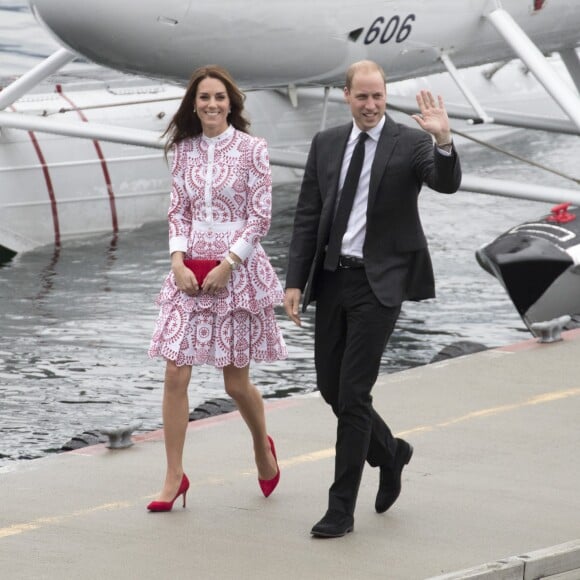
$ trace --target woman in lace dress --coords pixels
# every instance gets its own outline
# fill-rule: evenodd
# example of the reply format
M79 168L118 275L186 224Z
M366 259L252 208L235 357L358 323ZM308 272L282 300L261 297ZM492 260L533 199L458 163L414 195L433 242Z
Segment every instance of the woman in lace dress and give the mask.
M194 72L182 101L167 130L167 150L173 149L171 202L168 213L171 268L157 300L160 312L149 351L150 356L160 356L166 360L163 406L163 414L167 469L164 486L158 498L147 507L151 511L169 511L178 497L182 494L184 507L189 482L183 470L182 457L189 416L188 389L193 365L208 364L222 369L226 391L235 402L251 433L260 487L266 498L277 485L280 475L273 441L267 433L262 396L249 379L249 361L273 361L286 358L287 351L275 318L274 307L284 299L281 285L260 243L271 224L271 175L266 141L247 134L249 124L243 114L244 97L226 70L213 65L200 68ZM184 258L220 260L200 286L193 272L184 265Z

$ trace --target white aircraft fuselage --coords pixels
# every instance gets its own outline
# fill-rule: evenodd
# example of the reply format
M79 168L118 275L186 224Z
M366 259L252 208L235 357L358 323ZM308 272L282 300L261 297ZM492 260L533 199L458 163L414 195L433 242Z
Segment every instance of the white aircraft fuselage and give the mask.
M96 3L71 0L29 0L34 14L70 49L98 63L118 70L182 82L188 79L195 67L214 62L226 67L244 88L313 84L341 85L347 65L361 59L373 59L384 67L391 81L443 71L440 54L448 54L458 68L515 57L513 51L485 16L497 7L506 10L537 46L546 53L577 46L580 28L580 2L576 0L414 0L359 0L355 2L338 2L334 0L224 0L220 1L176 0L100 0Z

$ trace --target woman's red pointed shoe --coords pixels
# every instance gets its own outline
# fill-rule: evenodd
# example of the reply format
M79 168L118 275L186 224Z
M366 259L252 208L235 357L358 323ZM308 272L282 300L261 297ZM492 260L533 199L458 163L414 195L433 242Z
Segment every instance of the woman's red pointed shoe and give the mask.
M258 479L259 484L263 494L266 498L270 496L278 484L280 479L280 470L278 466L277 458L274 443L271 437L268 436L271 451L276 461L277 473L272 479L268 480L263 480L259 478Z
M183 494L183 507L186 508L186 494L189 488L190 483L186 475L184 474L181 481L179 488L174 498L170 501L154 501L150 503L147 507L148 510L152 512L166 512L171 511L174 503L179 496Z

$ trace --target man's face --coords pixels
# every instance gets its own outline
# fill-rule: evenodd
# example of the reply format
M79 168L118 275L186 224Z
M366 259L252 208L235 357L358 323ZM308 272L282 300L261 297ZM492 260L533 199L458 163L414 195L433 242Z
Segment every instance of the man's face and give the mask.
M377 125L385 114L386 106L386 88L381 74L377 71L360 71L355 73L350 90L345 87L344 92L345 98L351 109L352 115L357 125L361 131L367 131Z

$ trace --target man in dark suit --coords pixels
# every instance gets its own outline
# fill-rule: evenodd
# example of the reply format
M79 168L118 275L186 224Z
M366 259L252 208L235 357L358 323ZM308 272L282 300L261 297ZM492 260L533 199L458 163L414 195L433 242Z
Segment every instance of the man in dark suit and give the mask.
M303 293L303 311L311 301L316 301L315 340L315 362L318 388L338 419L334 482L330 488L328 510L310 532L317 537L339 537L353 530L355 505L365 460L372 466L380 468L379 487L375 504L376 512L383 513L395 502L400 493L402 468L411 460L413 449L408 442L394 437L388 427L372 406L371 390L377 378L382 354L396 322L404 300L420 300L434 297L434 277L426 240L418 213L418 196L423 183L438 192L453 193L459 188L461 177L459 160L452 143L448 119L441 97L436 101L427 90L416 95L421 114L412 116L423 130L397 124L386 114L386 85L384 71L373 61L361 61L348 68L344 92L354 122L320 132L313 138L298 201L290 249L285 298L286 313L300 326L299 304Z

